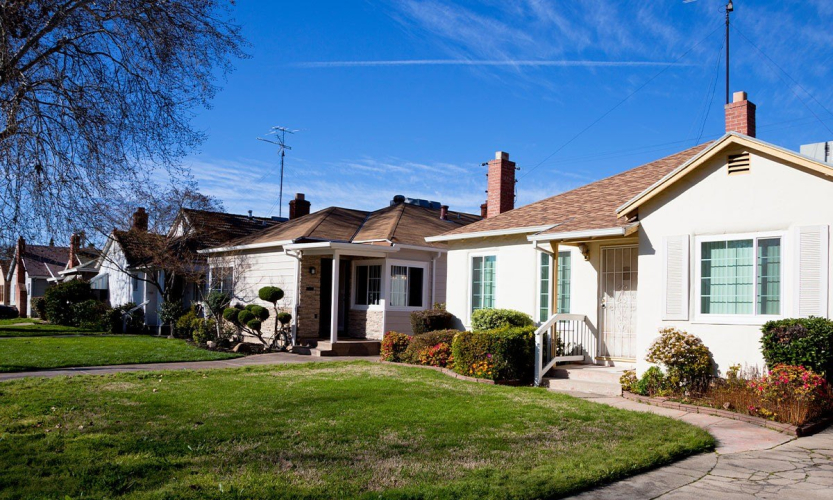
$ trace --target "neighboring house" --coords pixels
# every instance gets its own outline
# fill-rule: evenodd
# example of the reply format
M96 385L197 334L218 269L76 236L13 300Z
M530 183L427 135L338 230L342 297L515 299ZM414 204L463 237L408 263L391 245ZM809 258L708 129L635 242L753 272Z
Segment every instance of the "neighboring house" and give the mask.
M8 272L11 264L11 260L0 259L0 305L9 305L11 289L10 283L7 279Z
M732 364L764 365L759 344L762 323L782 317L828 316L831 308L830 226L833 221L833 166L755 138L755 106L740 92L726 108L727 133L723 137L562 194L513 210L509 202L493 208L502 198L510 199L514 179L501 185L494 181L515 172L507 158L490 161L488 219L426 240L448 244L448 310L457 316L460 328L470 326L472 311L482 308L514 308L531 314L538 323L569 324L589 330L583 337L569 337L568 352L581 354L585 361L647 368L646 352L661 328L677 327L700 337L713 353L718 369L724 373ZM554 313L571 314L553 318Z
M197 250L217 245L278 224L280 220L273 218L265 218L190 209L181 209L167 235L154 234L148 231L148 214L142 206L134 213L132 227L127 231L113 230L97 262L97 274L91 281L93 289L97 290L115 307L130 303L141 305L144 311L146 325L159 327L159 314L163 300L162 294L166 285L179 288L177 295L181 295L185 307L202 300L204 279L187 279L183 276L198 276L207 274L205 258L198 254ZM174 279L165 280L165 272L173 273ZM160 253L170 252L169 258L160 258Z
M265 286L279 286L286 294L279 305L293 314L293 338L298 344L326 340L334 343L351 338L381 339L386 330L411 332L409 316L411 312L430 308L434 302L445 302L446 245L442 243L426 243L424 237L464 226L479 220L478 216L454 212L436 202L409 199L397 195L389 206L372 212L335 207L295 218L291 209L288 222L226 245L202 252L209 256L212 288L230 293L236 303L259 303L258 290ZM275 318L270 319L263 332L269 332Z
M79 249L80 239L79 235L72 235L70 247L61 247L53 245L27 245L22 237L18 239L14 257L5 273L5 279L8 286L7 304L18 308L21 317L33 316L34 312L32 305L36 299L42 297L49 286L58 282L78 278L87 279L95 275L94 270L88 267L90 261L94 261L96 249Z

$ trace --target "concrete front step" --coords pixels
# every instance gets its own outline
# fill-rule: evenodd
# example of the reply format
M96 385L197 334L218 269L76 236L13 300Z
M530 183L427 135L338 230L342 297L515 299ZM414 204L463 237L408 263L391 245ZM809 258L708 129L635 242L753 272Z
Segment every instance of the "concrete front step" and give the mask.
M347 340L334 343L327 341L319 341L316 347L310 350L310 354L314 356L366 356L377 355L380 353L381 341L377 340Z
M619 382L614 383L572 379L566 378L545 378L543 381L546 387L550 390L558 392L580 392L610 396L621 396L622 392Z
M566 379L607 383L619 384L619 380L625 370L617 367L609 367L594 365L564 365L553 367L546 376L558 379Z

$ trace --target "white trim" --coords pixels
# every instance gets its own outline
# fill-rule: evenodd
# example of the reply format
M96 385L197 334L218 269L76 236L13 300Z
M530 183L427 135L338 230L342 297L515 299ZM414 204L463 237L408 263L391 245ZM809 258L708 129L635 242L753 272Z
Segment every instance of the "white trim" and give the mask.
M829 318L829 261L830 257L829 242L829 225L808 225L795 227L791 233L795 243L795 249L792 268L795 278L790 289L793 291L792 307L793 305L792 317L805 317L811 315ZM820 282L818 283L819 301L820 310L816 311L815 314L802 311L801 303L802 293L802 230L819 229L820 247L818 248L819 254L819 274Z
M439 242L459 240L473 238L481 238L499 236L512 235L542 232L553 228L560 224L543 225L524 227L518 227L506 229L482 231L476 232L440 235L425 238L425 242Z
M694 308L691 322L695 324L734 325L762 325L768 321L782 319L787 316L786 305L788 303L786 293L788 289L786 281L787 274L786 270L788 262L792 262L787 231L762 231L764 232L694 235L694 258L692 263L694 283L694 299L690 301ZM752 290L753 314L705 314L701 312L701 296L702 278L701 274L702 242L748 240L753 240L753 280ZM774 315L763 315L757 313L758 255L758 239L779 238L781 247L780 284L780 314Z
M629 230L639 225L639 221L625 226L599 229L585 230L556 233L540 233L526 237L530 241L537 242L581 238L592 238L608 236L625 236Z
M540 251L536 253L536 270L535 307L533 319L536 324L541 323L540 318L540 314L542 306L541 301L541 271L542 269L541 256L544 255L548 256L550 269L549 268L548 299L549 303L547 306L547 319L553 315L550 310L552 307L552 295L554 288L552 276L552 269L553 263L557 261L558 256L554 256L553 252ZM537 245L535 249L542 250Z
M198 250L197 253L200 254L222 253L243 250L268 248L281 247L293 243L294 240L284 240L278 241L257 243L213 248Z
M404 312L411 312L424 310L431 307L426 306L427 298L427 283L429 262L425 261L397 260L386 259L386 265L385 280L388 284L387 289L389 294L392 289L390 285L392 277L391 274L393 266L410 267L419 268L423 269L423 293L421 306L393 306L390 297L385 297L389 300L385 301L387 311Z
M403 244L394 244L393 246L400 249L407 250L417 250L421 251L446 253L449 252L447 248L428 246L411 245Z
M353 260L351 268L351 290L350 309L361 311L383 311L386 307L386 281L385 279L386 259L368 259L366 260ZM356 276L356 268L362 266L376 266L380 266L380 303L378 304L366 305L356 304L356 292L358 284Z
M468 254L467 285L467 294L466 325L470 329L473 311L472 298L473 259L477 257L495 257L494 289L493 300L495 307L499 307L498 299L499 295L499 279L498 266L499 262L498 255L498 249L482 249Z

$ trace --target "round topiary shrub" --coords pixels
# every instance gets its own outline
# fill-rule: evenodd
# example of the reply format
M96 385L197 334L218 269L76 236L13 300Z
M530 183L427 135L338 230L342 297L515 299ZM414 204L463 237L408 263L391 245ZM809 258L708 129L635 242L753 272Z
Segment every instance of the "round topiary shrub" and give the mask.
M284 312L280 312L277 316L277 320L280 324L284 325L288 324L292 320L292 316L290 313Z
M262 300L273 304L281 300L284 296L284 292L281 288L273 286L267 286L259 289L258 293L258 297Z
M238 324L238 316L241 310L231 307L223 309L222 315L225 320L230 322L234 324Z
M266 320L270 315L269 311L265 308L261 306L257 305L252 305L247 307L247 311L248 310L257 318L262 321Z
M258 319L250 319L247 323L246 321L246 326L252 330L259 332L260 331L262 326L262 322Z
M238 312L237 318L238 324L247 325L251 321L257 319L257 318L249 309L245 309Z

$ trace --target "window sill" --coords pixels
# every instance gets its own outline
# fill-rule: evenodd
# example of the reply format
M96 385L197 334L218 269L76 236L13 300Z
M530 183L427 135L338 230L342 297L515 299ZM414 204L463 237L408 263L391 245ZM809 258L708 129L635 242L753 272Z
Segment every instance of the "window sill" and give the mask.
M761 326L767 322L783 319L784 315L752 316L745 315L741 316L735 316L718 315L714 316L699 316L694 318L691 322L693 324L716 325L727 325L750 326Z
M425 307L395 306L391 306L386 310L393 312L412 312L421 311L425 310Z

